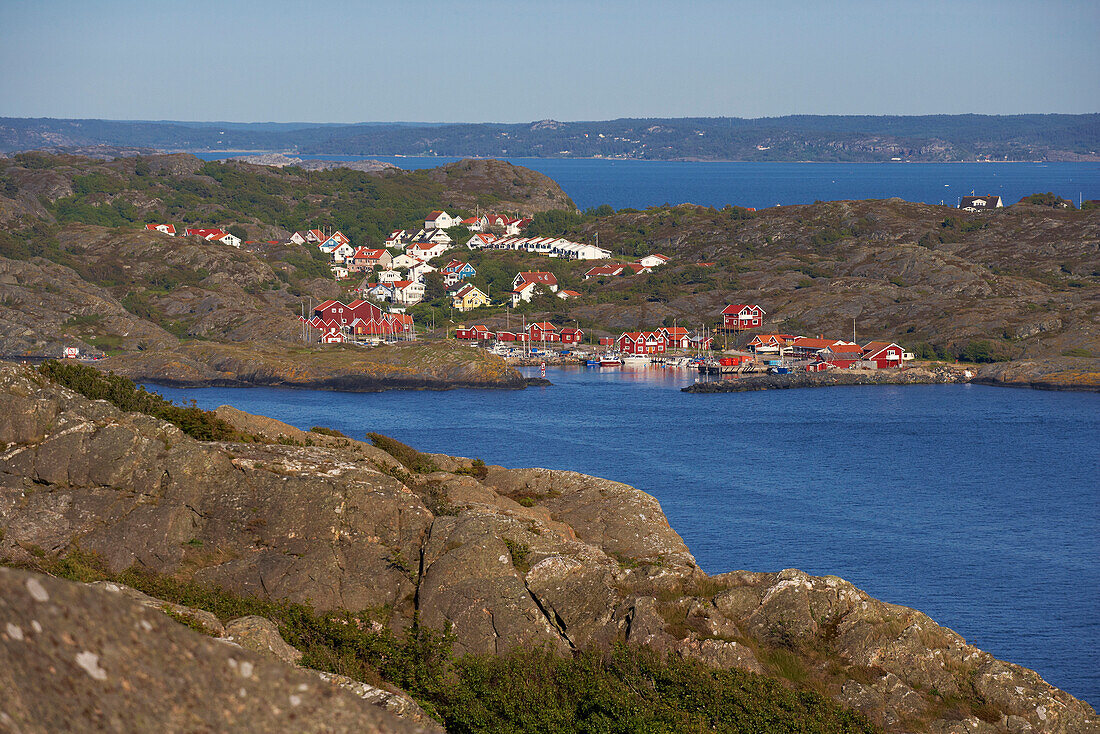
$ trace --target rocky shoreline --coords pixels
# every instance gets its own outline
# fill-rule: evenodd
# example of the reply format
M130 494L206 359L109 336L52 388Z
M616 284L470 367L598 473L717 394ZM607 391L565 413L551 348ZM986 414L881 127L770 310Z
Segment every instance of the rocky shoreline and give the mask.
M901 370L833 370L821 373L753 374L737 378L695 383L681 389L684 393L718 393L801 388L845 386L880 385L952 384L972 381L973 373L967 370L944 366L939 368L913 368Z
M19 565L76 552L96 555L115 573L132 568L246 595L312 604L320 610L382 609L392 630L407 630L416 620L436 630L452 624L457 653L504 654L517 648L542 646L565 655L622 641L706 664L782 678L793 665L821 691L894 733L991 734L1037 731L1059 734L1098 731L1094 709L1024 668L998 660L915 610L880 602L840 578L798 572L704 574L654 498L625 484L566 471L511 469L405 448L385 449L348 438L311 432L223 406L217 415L253 439L247 443L198 441L167 422L91 400L50 382L29 367L0 366L0 562ZM166 666L202 638L172 627L168 657L153 644L140 648L141 666ZM68 617L121 613L42 581L48 596L69 599ZM33 622L33 603L21 600L19 641L0 634L0 660L6 646L44 645L53 638L22 632ZM14 669L33 690L55 691L24 647L17 647ZM108 619L88 650L119 649L105 630L131 634ZM85 655L89 674L60 668L82 684L113 668ZM49 693L49 705L80 718L81 700ZM187 700L201 707L203 676L189 671ZM206 644L200 657L224 665L222 653ZM66 631L50 618L42 618L45 636ZM39 709L24 697L17 716ZM295 685L316 684L280 671ZM42 596L29 578L15 581ZM123 669L131 660L107 658Z
M1052 359L1007 362L984 365L980 367L933 363L897 370L833 370L821 373L753 374L742 377L695 383L681 390L690 393L720 393L780 389L874 385L902 385L971 383L991 386L1029 388L1043 390L1100 392L1100 360L1089 358L1056 358Z
M488 352L445 341L417 341L367 349L353 346L329 345L323 348L296 348L273 345L254 347L207 342L182 345L177 349L115 356L92 363L99 369L112 371L136 382L182 388L209 387L273 387L354 392L378 392L388 390L446 390L462 388L522 389L529 383L519 372Z

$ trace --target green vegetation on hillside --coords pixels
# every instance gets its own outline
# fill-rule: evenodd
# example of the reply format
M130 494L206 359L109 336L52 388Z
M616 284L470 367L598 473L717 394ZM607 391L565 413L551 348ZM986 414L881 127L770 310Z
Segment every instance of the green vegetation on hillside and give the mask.
M110 372L104 373L92 367L72 362L48 360L38 368L41 374L54 382L77 392L92 400L105 400L122 410L143 413L172 423L189 436L204 441L252 441L255 437L240 432L214 413L197 407L194 402L189 406L179 406L165 399L157 393L150 393L130 380Z
M403 637L371 623L380 616L371 610L318 613L307 605L238 595L219 588L152 574L137 567L115 574L94 554L73 551L63 558L40 553L24 568L82 582L108 580L128 585L158 599L212 612L222 623L250 614L274 620L285 640L304 653L299 664L377 685L386 680L410 693L453 734L503 734L512 732L630 734L641 732L709 732L767 734L785 732L812 734L868 733L878 731L864 717L815 692L792 690L777 680L736 670L718 670L672 655L664 657L646 648L614 643L608 651L583 651L566 658L542 649L520 649L504 655L469 655L457 658L451 653L452 637L449 632L429 629L415 618Z

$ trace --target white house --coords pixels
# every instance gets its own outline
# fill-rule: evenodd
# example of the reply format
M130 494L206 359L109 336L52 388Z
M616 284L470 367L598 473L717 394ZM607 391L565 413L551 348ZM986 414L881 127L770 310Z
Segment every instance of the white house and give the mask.
M289 237L289 241L295 244L303 245L307 243L306 235L303 232L296 231Z
M488 220L486 216L482 215L480 216L476 216L461 220L461 224L467 227L470 232L484 232L488 227Z
M403 246L412 240L411 235L407 230L401 229L390 233L384 243L386 247L394 248L405 247Z
M412 257L422 260L428 260L440 256L450 248L445 244L441 244L425 242L414 242L405 248L405 254Z
M967 196L961 198L959 208L966 211L975 212L989 210L999 208L1003 208L1003 202L1000 196L990 195L992 196Z
M424 261L411 255L407 254L402 254L393 258L391 262L390 268L396 270L404 270L412 267Z
M176 233L175 226L171 224L146 224L146 230L157 231L170 236L175 236Z
M225 233L220 236L212 238L212 241L217 241L240 249L242 243L241 239L229 233Z
M346 280L349 276L349 270L345 267L333 264L335 265L330 266L330 269L333 273L334 277L338 280Z
M513 308L521 301L529 302L534 296L547 291L555 293L558 289L558 283L555 276L551 273L543 271L525 271L517 274L513 281L513 288L511 296L511 301Z
M408 242L430 242L440 244L450 245L453 241L444 229L422 229L411 235Z
M335 242L328 242L318 248L323 252L331 256L334 262L338 263L342 263L353 256L355 252L355 248L348 243L338 244Z
M490 247L497 238L496 236L490 233L478 233L480 234L475 234L467 241L466 245L470 250L485 249Z
M402 280L403 276L401 272L397 270L383 270L376 273L377 280L380 284L387 283L391 283L397 281Z
M636 261L644 267L649 268L657 267L668 262L670 258L667 257L660 254L651 254L641 258Z
M416 282L423 282L425 275L430 272L434 272L438 270L438 268L434 267L426 262L422 262L409 268L406 275L407 279Z
M425 217L424 229L445 229L454 226L461 222L444 211L432 211Z
M410 305L414 305L422 300L425 292L425 287L423 283L415 282L405 280L387 284L390 292L390 300L395 303Z

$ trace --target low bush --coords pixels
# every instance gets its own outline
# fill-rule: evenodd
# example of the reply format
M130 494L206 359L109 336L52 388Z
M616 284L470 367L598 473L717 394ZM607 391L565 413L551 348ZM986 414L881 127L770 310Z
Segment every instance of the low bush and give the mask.
M431 457L395 439L371 431L366 436L374 446L381 449L392 456L409 470L420 473L430 473L438 469Z
M189 406L176 405L154 392L149 392L126 378L77 363L48 360L38 368L39 372L52 381L94 400L106 400L122 410L143 413L172 423L188 435L202 441L253 441L256 437L241 432L211 411L202 410L194 402Z
M347 439L349 437L345 434L337 430L320 426L314 426L310 428L310 432L316 433L328 436Z

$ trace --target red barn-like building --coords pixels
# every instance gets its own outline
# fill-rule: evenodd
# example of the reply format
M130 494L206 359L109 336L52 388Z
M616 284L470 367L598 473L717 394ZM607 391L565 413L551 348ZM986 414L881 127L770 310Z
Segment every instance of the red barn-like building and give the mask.
M659 332L627 332L620 335L616 342L618 350L625 354L643 355L664 353L668 345L663 334Z
M862 360L874 362L877 368L896 368L902 366L903 352L902 347L895 343L872 341L862 347Z
M724 329L741 330L762 327L765 311L757 305L734 304L726 307L722 312Z

